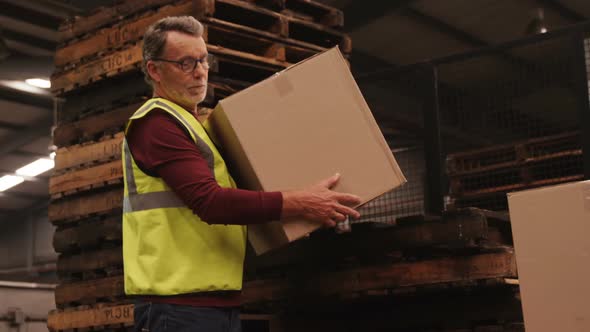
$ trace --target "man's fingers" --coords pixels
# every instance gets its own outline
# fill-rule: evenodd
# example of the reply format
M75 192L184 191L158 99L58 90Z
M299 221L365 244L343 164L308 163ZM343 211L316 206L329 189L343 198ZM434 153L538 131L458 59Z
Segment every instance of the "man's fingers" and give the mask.
M328 178L321 181L320 184L323 187L330 189L334 187L336 185L340 178L340 174L338 173L336 173L336 174Z
M332 228L336 226L336 222L330 219L326 219L323 223L324 226L328 228Z
M331 219L337 222L341 222L346 220L346 216L344 214L337 212L335 212L332 217Z
M352 206L357 205L361 203L361 198L355 195L339 193L335 197L337 201L341 204L347 205L348 206Z
M349 207L342 205L338 205L336 208L337 211L342 214L351 216L355 219L361 218L360 217L360 213L357 211Z

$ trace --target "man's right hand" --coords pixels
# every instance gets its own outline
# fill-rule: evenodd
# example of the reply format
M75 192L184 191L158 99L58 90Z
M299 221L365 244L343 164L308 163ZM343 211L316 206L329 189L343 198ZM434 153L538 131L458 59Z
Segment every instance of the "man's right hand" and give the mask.
M286 218L300 216L306 219L319 222L328 227L334 227L337 222L344 221L348 215L356 219L360 217L360 213L349 206L360 204L361 200L359 196L337 192L330 190L336 185L340 178L340 173L335 175L321 181L317 184L303 190L295 191L283 192L283 199L282 218Z

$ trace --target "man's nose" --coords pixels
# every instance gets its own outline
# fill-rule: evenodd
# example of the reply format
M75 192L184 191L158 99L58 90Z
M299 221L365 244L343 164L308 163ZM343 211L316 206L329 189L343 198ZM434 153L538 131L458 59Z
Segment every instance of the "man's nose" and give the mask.
M201 63L197 63L197 64L194 71L193 72L194 77L198 78L206 75L207 74L207 70L205 70L203 65Z

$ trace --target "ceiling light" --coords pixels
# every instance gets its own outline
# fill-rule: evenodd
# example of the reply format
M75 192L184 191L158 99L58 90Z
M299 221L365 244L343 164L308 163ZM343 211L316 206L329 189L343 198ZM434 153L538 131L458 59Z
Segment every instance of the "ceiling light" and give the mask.
M20 168L20 169L16 170L16 174L24 176L33 177L43 173L53 168L55 164L54 160L47 158L41 158L27 165Z
M545 22L544 13L544 12L543 8L537 8L533 14L533 17L529 24L527 25L526 29L526 33L529 34L540 34L548 32L548 28Z
M0 192L4 191L17 185L23 182L24 180L25 179L19 176L10 175L6 175L1 177L0 178Z
M38 78L29 78L31 79L26 79L25 82L30 85L35 87L47 89L51 87L51 83L49 80Z

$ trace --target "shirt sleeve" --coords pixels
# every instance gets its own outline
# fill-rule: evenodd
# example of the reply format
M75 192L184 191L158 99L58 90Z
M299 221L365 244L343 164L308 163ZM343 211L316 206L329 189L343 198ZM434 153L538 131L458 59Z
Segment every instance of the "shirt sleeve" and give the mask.
M262 192L220 187L216 181L205 159L184 127L180 124L169 114L161 110L154 110L142 118L134 120L128 131L126 136L131 153L139 168L148 175L161 178L200 219L210 224L231 224L242 225L262 223L280 219L283 199L281 192Z

